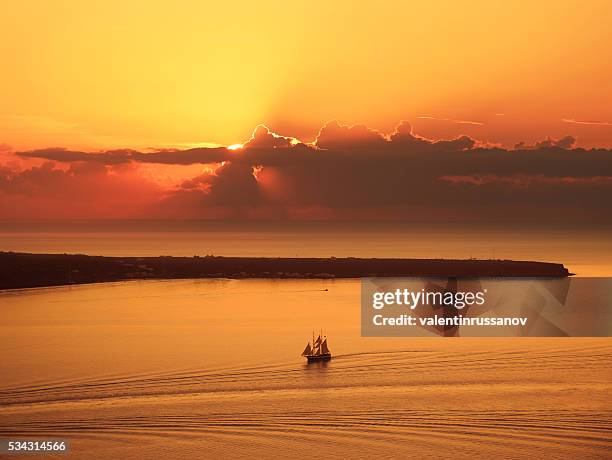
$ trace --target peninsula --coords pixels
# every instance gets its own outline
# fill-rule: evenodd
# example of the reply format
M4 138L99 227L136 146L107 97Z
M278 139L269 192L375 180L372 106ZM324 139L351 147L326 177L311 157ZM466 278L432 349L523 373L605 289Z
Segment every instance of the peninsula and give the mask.
M495 260L400 259L354 258L283 258L206 256L180 257L161 256L157 257L116 257L61 254L41 254L0 252L0 289L10 289L142 279L236 278L322 278L399 277L417 276L438 277L565 277L572 274L561 264L529 261Z

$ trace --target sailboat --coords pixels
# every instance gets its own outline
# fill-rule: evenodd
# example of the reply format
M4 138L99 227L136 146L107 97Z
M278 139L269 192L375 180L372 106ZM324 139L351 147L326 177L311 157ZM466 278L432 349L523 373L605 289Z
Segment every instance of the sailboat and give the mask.
M303 352L302 356L306 357L309 363L319 361L326 361L330 360L332 356L327 344L327 338L323 335L321 330L321 333L315 341L313 332L312 346L309 341Z

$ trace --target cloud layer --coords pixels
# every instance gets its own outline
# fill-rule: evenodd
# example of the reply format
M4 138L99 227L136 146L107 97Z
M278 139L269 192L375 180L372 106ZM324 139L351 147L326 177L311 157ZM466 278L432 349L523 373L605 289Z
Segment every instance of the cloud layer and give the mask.
M363 125L349 126L331 122L322 127L314 143L304 144L293 138L276 135L260 124L242 148L230 149L224 147L153 151L117 150L102 152L73 151L57 148L19 152L12 156L22 161L39 163L32 166L9 166L10 162L0 167L0 218L30 217L84 217L301 219L380 219L464 221L469 220L510 221L536 224L559 221L599 223L612 221L609 198L612 194L612 149L576 149L574 138L546 139L532 145L518 144L511 150L488 146L468 136L445 140L429 140L414 134L409 123L403 121L393 133L386 135ZM143 169L153 167L162 172L172 165L202 165L200 172L168 186L142 175Z

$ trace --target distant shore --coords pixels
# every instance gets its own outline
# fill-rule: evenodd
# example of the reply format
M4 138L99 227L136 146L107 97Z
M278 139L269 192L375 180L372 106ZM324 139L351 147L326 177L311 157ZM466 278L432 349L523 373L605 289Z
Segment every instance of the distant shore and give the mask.
M0 252L0 289L11 289L144 279L248 278L296 278L319 279L377 277L565 277L572 274L561 264L529 261L495 260L400 259L350 258L283 258L206 256L180 257L161 256L157 257L113 257L72 254L39 254L8 252Z

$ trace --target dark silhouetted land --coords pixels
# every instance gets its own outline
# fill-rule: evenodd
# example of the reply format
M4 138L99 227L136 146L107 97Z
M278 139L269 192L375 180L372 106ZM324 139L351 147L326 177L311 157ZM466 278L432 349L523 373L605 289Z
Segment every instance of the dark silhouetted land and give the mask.
M274 258L198 256L190 257L112 257L62 254L39 254L0 252L0 289L7 289L117 281L135 279L237 278L345 278L419 276L446 277L562 277L571 275L562 264L526 261L496 260L392 259L334 258Z

